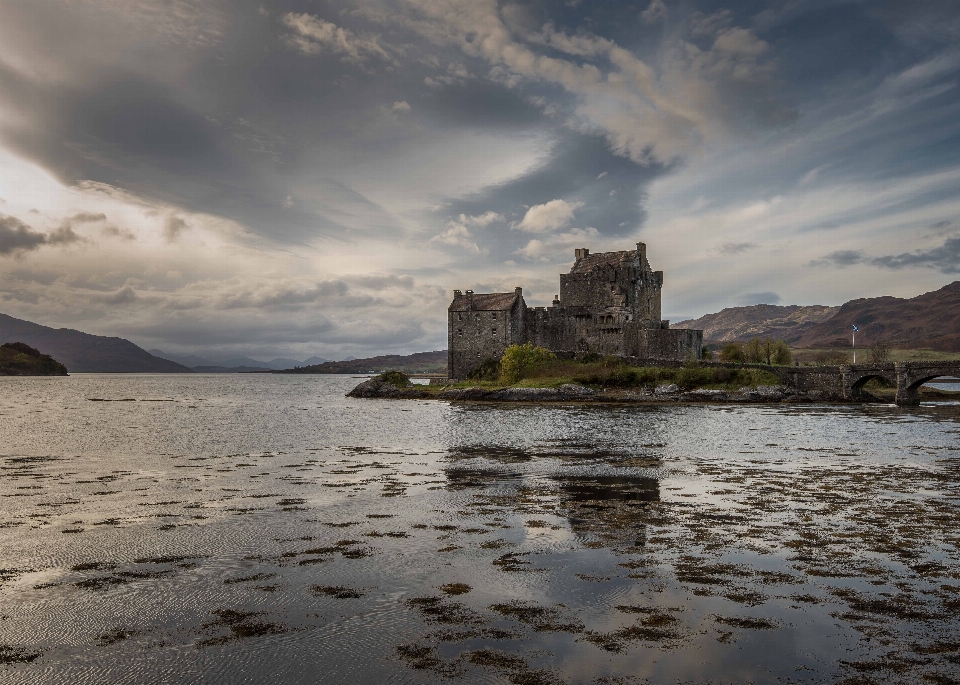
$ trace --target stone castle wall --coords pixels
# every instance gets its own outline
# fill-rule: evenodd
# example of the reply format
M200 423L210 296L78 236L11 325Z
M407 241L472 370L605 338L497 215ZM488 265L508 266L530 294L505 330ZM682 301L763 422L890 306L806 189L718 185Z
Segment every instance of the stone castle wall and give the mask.
M588 353L666 360L699 359L702 355L702 331L669 329L669 322L660 320L663 272L652 270L646 258L646 246L639 242L636 250L591 255L587 249L576 249L576 260L570 272L560 276L560 294L552 307L527 308L520 287L513 293L478 294L456 291L448 312L448 372L451 379L463 379L486 359L499 358L509 345L529 343L546 348L565 358Z

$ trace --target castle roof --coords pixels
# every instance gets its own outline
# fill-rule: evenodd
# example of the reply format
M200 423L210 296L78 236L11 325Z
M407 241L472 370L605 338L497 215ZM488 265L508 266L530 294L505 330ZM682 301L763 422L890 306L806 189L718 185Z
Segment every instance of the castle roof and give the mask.
M605 253L589 254L576 261L570 272L572 274L581 274L590 272L603 267L615 267L621 264L631 262L636 255L636 251L618 251Z
M518 297L518 292L498 293L478 294L470 293L457 295L449 307L449 311L467 311L471 310L492 311L500 311L511 310Z

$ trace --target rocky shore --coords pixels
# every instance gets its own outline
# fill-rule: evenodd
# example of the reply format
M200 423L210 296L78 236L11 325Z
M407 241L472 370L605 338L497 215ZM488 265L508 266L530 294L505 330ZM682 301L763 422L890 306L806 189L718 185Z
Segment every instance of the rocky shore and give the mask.
M605 389L598 391L581 385L565 384L557 388L541 388L513 387L494 389L480 387L427 389L422 386L409 385L401 386L376 377L361 383L348 393L348 397L363 398L415 399L433 399L469 402L530 402L651 403L688 402L692 403L715 402L729 403L734 402L756 403L807 402L836 401L843 398L831 397L820 391L801 392L786 386L761 385L755 388L743 387L736 391L705 389L683 390L674 384L661 385L653 389Z

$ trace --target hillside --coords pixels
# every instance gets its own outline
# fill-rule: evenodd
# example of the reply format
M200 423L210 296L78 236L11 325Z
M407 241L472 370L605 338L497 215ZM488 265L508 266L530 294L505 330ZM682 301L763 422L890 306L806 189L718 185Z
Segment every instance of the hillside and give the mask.
M806 330L796 344L800 347L825 348L849 345L853 323L858 326L857 345L866 347L878 340L884 340L896 348L921 348L960 353L960 280L938 290L908 299L885 297L857 299L845 303L833 317Z
M126 339L93 335L66 328L56 329L0 314L0 343L11 342L22 342L32 347L42 350L63 364L72 372L92 372L115 373L131 372L146 373L193 373L192 369L173 362L155 357Z
M390 369L398 370L408 373L447 373L447 351L443 351L423 352L404 356L398 355L387 355L347 361L336 361L302 367L290 370L277 371L273 373L340 374L378 372Z
M68 375L66 367L49 356L21 342L0 344L0 376L64 376Z
M786 306L761 304L753 306L726 308L719 313L709 314L694 320L684 321L671 325L671 328L704 330L704 341L717 342L746 341L754 337L770 337L794 343L813 327L829 319L839 311L841 307L833 307L817 305L807 306L792 305Z

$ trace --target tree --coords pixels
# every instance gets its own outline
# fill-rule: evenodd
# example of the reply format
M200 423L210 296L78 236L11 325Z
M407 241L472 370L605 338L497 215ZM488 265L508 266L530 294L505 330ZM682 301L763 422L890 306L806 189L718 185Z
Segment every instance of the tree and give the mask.
M745 360L745 355L743 347L741 344L735 342L731 342L724 345L720 352L720 360L726 362L743 363Z
M777 365L788 365L792 363L792 354L790 349L784 340L777 340L773 356L773 363Z
M753 337L747 344L744 351L746 363L764 363L764 356L763 345L759 338Z
M760 345L763 359L765 364L772 365L774 354L776 350L776 343L777 342L768 337L764 337L761 341Z
M556 360L556 356L548 349L535 346L530 342L523 345L512 345L506 349L500 363L501 372L500 376L501 382L512 384L530 375L540 367Z
M887 363L890 359L890 344L883 340L877 340L870 348L871 361L875 364L880 364Z

